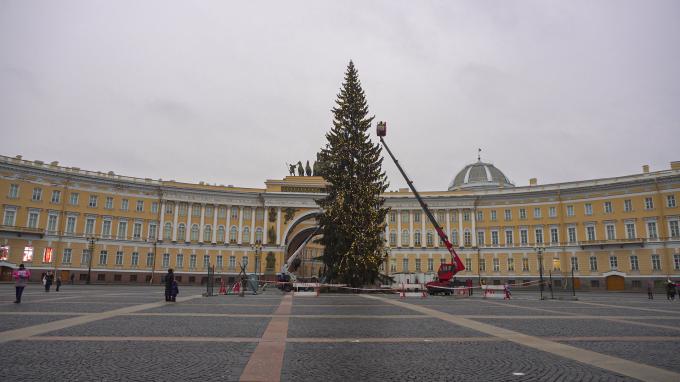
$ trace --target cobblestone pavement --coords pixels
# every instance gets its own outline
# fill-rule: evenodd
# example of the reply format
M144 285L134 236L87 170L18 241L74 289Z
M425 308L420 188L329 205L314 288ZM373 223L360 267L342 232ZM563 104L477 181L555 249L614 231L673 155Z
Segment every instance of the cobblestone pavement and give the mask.
M164 303L162 286L139 286L65 285L62 291L46 293L37 285L29 285L20 304L13 304L14 287L0 283L0 375L7 380L142 380L239 380L252 369L274 368L275 378L285 381L353 380L436 381L578 381L680 380L680 301L646 300L646 294L614 293L579 293L579 300L538 300L538 292L515 292L511 301L445 296L400 299L394 295L377 294L378 300L357 294L323 294L319 297L294 297L287 309L281 309L284 294L273 288L260 295L201 297L204 288L182 287L179 303ZM602 361L577 361L579 350L602 356ZM511 339L516 335L543 341L543 347L526 344ZM573 356L557 349L564 344L576 350ZM649 374L630 372L636 369L645 370ZM474 330L475 322L486 329ZM277 342L283 346L266 347Z

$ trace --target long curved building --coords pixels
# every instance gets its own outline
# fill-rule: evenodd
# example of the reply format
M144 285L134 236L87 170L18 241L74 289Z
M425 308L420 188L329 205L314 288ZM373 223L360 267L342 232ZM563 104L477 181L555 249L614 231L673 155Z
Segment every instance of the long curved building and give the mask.
M3 200L0 230L0 278L9 281L11 269L23 263L32 270L34 279L50 269L65 281L74 278L76 282L136 283L158 282L167 268L174 268L181 284L206 282L208 267L214 266L218 280L234 281L241 267L271 280L300 243L315 230L319 210L314 200L324 195L325 183L321 177L293 176L265 181L265 188L248 188L135 178L107 172L94 172L52 163L0 156L0 194ZM452 180L446 191L432 191L421 194L448 235L467 268L458 278L483 280L491 284L527 282L550 276L556 289L573 279L575 289L604 289L613 290L646 288L648 280L660 284L668 278L680 278L680 162L672 162L669 169L652 172L645 165L641 174L591 180L540 185L533 178L527 186L516 186L495 165L479 161L465 166ZM411 193L405 190L384 193L389 211L384 237L390 252L383 269L398 282L422 283L434 277L439 264L450 257ZM316 259L324 249L312 244L305 252L302 275L313 276L320 270Z

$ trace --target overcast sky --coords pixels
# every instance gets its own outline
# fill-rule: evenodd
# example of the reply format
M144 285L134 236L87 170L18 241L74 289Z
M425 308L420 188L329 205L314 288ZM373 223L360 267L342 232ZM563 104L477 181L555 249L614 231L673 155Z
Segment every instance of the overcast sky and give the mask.
M331 111L349 60L355 61L372 115L388 122L388 143L420 190L444 190L463 165L476 161L477 148L482 148L482 160L492 162L519 186L536 176L541 184L639 173L644 163L654 170L669 169L669 162L680 159L680 2L676 1L270 1L0 1L0 154L61 164L134 176L263 188L265 179L280 179L288 173L284 163L311 160L324 144L332 119ZM406 185L388 157L384 163L393 190Z

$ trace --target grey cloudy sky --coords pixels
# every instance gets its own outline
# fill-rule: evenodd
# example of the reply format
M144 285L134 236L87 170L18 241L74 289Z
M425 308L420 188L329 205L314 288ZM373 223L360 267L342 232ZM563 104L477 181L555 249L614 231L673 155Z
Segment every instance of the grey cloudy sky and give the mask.
M420 190L443 190L463 165L475 161L478 147L482 147L482 159L494 163L518 185L526 185L531 176L544 183L636 174L644 163L656 170L669 168L669 161L680 160L680 2L676 1L259 1L58 1L4 0L0 2L0 126L3 155L59 162L63 165L136 176L263 188L265 180L286 176L285 162L313 159L331 125L331 111L349 59L356 63L372 114L389 124L388 142ZM393 189L406 186L388 157L385 164Z

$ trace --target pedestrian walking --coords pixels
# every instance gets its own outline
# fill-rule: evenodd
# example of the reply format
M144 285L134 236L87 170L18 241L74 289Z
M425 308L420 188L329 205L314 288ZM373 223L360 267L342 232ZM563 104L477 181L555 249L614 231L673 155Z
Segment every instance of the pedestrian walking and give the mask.
M468 296L472 296L473 292L473 283L471 279L467 279L469 280L466 280L466 285L468 293Z
M172 284L171 295L171 301L174 302L176 301L176 298L179 292L179 290L177 280L173 280Z
M19 269L13 272L13 277L15 280L16 298L14 303L21 303L21 299L24 288L25 288L30 277L30 271L24 267L24 264L20 264Z
M653 299L653 294L654 282L651 280L650 279L647 283L647 289L648 299Z
M675 299L675 295L676 291L675 284L669 279L668 278L666 285L667 295L667 299L672 301L673 300Z
M172 296L173 282L175 281L173 269L169 268L167 273L165 276L165 301L169 302L172 301Z
M53 284L53 276L51 271L49 271L45 276L45 283L44 281L45 292L49 292L52 284Z
M62 281L60 277L59 276L56 280L56 292L58 292L59 291L62 284Z
M505 285L504 283L504 300L507 299L507 300L511 299L511 295L510 286L507 282Z
M74 285L75 275L76 274L72 274L71 273L70 278L71 285Z

